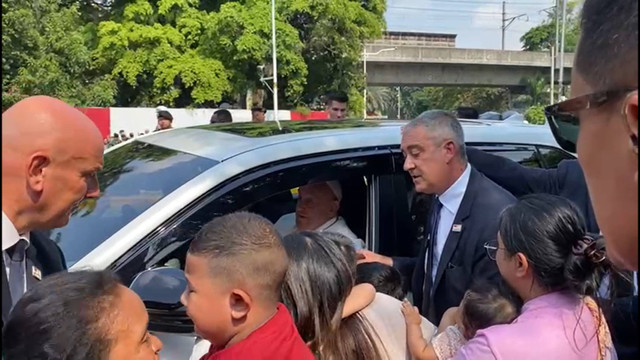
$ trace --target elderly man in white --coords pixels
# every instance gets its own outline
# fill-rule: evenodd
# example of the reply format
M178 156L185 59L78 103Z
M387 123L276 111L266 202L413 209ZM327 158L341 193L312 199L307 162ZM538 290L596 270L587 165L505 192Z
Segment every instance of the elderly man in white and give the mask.
M291 233L303 231L322 231L339 233L351 239L355 248L358 249L363 249L363 242L351 231L343 218L338 216L338 212L342 198L342 190L338 181L331 181L321 182L311 181L306 185L299 188L299 195L295 213L287 214L283 216L276 222L275 227L283 237Z

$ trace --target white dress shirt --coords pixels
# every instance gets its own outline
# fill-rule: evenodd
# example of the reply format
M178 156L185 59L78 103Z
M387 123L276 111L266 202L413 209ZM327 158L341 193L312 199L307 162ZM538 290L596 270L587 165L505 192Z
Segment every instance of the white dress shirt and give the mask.
M14 225L11 221L6 215L3 210L2 215L2 253L6 274L9 279L10 275L10 269L9 264L11 260L6 250L13 246L21 239L27 240L27 244L30 244L29 234L19 235L17 230ZM27 288L26 275L24 281L25 293ZM23 265L26 271L26 261L23 260Z
M315 229L315 231L322 232L324 231L342 234L351 240L356 250L362 249L365 246L360 238L352 232L342 217L334 217ZM274 226L281 236L285 236L298 231L295 225L295 213L290 213L284 215L276 222Z
M441 195L434 200L438 201L442 204L438 226L436 241L434 248L432 268L431 274L433 283L437 272L439 261L447 239L452 228L455 217L465 194L469 181L471 171L471 167L468 163L466 168L459 178ZM427 261L425 260L424 268L427 273Z

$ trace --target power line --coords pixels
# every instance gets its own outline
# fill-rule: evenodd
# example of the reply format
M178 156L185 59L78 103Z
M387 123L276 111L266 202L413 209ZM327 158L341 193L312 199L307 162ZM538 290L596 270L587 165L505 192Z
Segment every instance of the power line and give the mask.
M387 9L412 10L432 12L442 12L447 13L465 15L463 14L481 15L485 15L498 16L502 15L502 12L477 11L473 10L444 9L427 8L421 7L399 6L388 6ZM514 13L508 13L505 15L517 15ZM536 14L531 12L527 14Z
M429 2L443 3L448 4L460 4L483 5L498 5L496 6L502 5L502 1L482 1L482 2L466 0L429 0ZM550 3L528 2L511 2L507 1L507 5L525 6L529 7L530 6L551 6L554 5ZM387 8L394 7L392 6L387 6Z
M451 3L467 4L480 5L500 5L503 3L499 1L485 1L477 2L479 1L461 0L429 0L429 2ZM527 6L545 6L545 3L535 2L507 2L508 5ZM552 6L554 4L549 3L548 6ZM389 8L394 6L386 6Z

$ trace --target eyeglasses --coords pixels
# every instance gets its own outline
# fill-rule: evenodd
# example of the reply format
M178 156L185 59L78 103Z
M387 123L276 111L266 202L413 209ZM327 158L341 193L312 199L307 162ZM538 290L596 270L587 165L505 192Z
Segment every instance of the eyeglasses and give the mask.
M487 253L487 255L491 260L495 261L496 259L497 251L501 249L504 250L504 248L499 247L497 241L493 241L491 242L487 242L483 245Z
M545 116L553 134L557 142L564 150L575 153L579 130L580 121L577 114L579 111L596 108L616 99L633 91L637 91L637 88L629 88L597 92L580 96L563 101L545 108ZM622 114L625 115L625 107L623 107Z

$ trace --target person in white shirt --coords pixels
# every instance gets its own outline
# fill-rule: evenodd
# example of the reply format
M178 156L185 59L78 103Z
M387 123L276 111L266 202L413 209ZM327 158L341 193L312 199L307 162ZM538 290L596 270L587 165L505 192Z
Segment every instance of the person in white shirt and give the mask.
M276 222L275 226L282 236L301 231L326 231L335 232L344 235L352 241L355 249L363 249L363 242L350 229L343 218L338 215L342 198L342 190L338 181L312 181L306 185L299 188L299 195L295 213L287 214L283 216Z

